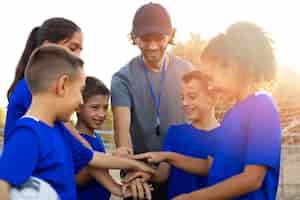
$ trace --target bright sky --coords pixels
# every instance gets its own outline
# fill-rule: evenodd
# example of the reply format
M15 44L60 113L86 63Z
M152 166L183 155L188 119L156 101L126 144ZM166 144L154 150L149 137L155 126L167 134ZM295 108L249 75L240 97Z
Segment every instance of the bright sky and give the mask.
M104 81L107 85L110 85L111 76L115 72L134 56L139 53L138 49L130 44L127 36L131 29L132 17L139 6L150 1L142 0L97 0L99 1L53 0L44 1L36 0L28 0L24 1L10 0L0 2L1 45L0 52L1 57L0 80L0 106L6 106L7 102L6 97L6 92L14 76L15 68L25 44L28 35L32 28L39 25L46 19L52 17L64 17L75 21L82 29L84 33L84 49L82 56L85 61L85 67L87 75L92 75L97 77ZM166 7L172 17L173 25L178 30L177 40L188 40L190 32L198 33L204 37L208 38L223 30L230 24L240 20L247 20L257 23L270 33L274 40L277 49L279 62L292 68L300 74L299 61L300 27L298 21L300 17L297 1L291 0L280 1L268 0L253 0L249 1L233 0L219 1L221 0L162 0L153 2L159 2Z

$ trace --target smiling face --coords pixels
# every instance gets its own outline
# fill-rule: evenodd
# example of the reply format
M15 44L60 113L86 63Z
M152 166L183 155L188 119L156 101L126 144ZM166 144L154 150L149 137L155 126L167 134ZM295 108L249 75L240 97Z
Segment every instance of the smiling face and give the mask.
M207 88L205 88L206 85L202 83L202 81L195 79L191 79L193 80L186 81L182 81L181 87L182 89L181 99L182 105L184 111L186 116L192 123L197 121L204 116L213 109L214 105L214 101L212 96L208 94L208 92Z
M80 106L78 118L78 119L82 125L83 124L86 128L92 132L95 130L99 130L104 122L106 118L108 107L109 96L101 95L94 95L87 99L87 100L84 104Z
M170 38L170 36L162 34L152 33L151 34L147 34L142 36L135 39L135 42L139 48L140 49L145 61L148 65L156 67L160 65L164 57Z

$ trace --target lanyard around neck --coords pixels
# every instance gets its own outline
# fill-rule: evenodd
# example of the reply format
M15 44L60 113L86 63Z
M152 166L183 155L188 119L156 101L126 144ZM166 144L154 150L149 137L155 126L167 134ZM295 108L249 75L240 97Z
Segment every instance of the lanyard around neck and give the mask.
M162 68L161 78L157 97L156 99L155 93L149 78L149 74L148 69L145 63L144 62L143 57L141 60L144 70L144 74L147 81L148 87L150 91L150 94L152 99L155 104L156 108L156 121L157 125L160 125L160 111L161 97L163 88L163 84L166 76L166 58L164 58Z

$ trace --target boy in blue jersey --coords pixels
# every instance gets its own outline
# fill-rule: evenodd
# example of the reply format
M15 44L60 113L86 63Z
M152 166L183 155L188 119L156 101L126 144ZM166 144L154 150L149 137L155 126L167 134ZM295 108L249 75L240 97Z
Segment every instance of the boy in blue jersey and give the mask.
M85 87L82 93L84 103L80 107L78 112L77 110L77 116L78 120L76 126L77 129L81 134L90 144L92 146L93 150L105 153L104 145L100 136L95 133L95 130L99 130L101 129L107 114L108 106L110 95L110 91L101 81L94 77L88 76L86 79ZM98 175L97 178L100 179L101 185L94 179L85 179L86 175L82 174L77 175L77 194L78 200L98 200L96 199L109 200L112 192L115 196L123 197L121 185L115 182L107 171L104 171Z
M191 123L187 123L179 125L174 125L169 128L165 138L163 150L165 152L153 152L137 155L136 158L146 159L150 159L151 162L161 162L155 175L150 178L154 181L161 182L168 181L168 199L171 199L181 194L188 193L203 188L207 186L207 179L208 169L204 174L200 167L203 162L209 159L210 155L213 151L214 145L214 136L219 124L215 117L214 102L214 98L208 89L208 77L203 74L199 71L193 71L183 75L181 86L181 101L183 109L187 118ZM136 176L141 174L139 172Z
M201 59L203 63L203 72L212 77L211 89L216 91L229 101L233 101L233 106L225 115L217 134L216 148L213 154L213 163L210 169L208 177L208 183L209 187L195 192L178 196L175 200L218 199L253 200L275 200L279 181L280 163L281 139L281 132L279 115L272 97L265 92L258 92L264 88L269 88L271 83L276 79L276 59L274 54L271 40L265 32L255 24L247 22L239 22L230 26L224 34L220 34L211 39L201 55Z
M34 176L44 180L50 184L56 191L62 200L72 200L76 199L76 191L74 169L78 170L85 166L97 168L121 168L139 170L153 172L153 169L144 164L127 159L115 157L92 151L85 147L71 135L61 122L69 121L72 114L79 106L82 101L82 96L81 91L84 87L85 83L85 79L82 60L65 49L56 45L45 45L35 50L28 63L25 73L26 80L32 93L32 103L26 115L17 121L15 126L11 131L0 160L0 200L8 200L10 188L19 186L27 180L30 176Z

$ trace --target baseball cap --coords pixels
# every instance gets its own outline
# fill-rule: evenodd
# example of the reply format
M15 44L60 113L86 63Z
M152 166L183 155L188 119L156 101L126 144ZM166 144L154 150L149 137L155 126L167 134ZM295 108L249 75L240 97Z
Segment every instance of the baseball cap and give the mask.
M170 35L172 32L172 28L171 19L169 14L165 8L159 4L151 2L140 7L136 12L133 21L132 28L132 32L135 36L140 37L140 36L152 33L157 33L161 34Z

